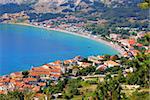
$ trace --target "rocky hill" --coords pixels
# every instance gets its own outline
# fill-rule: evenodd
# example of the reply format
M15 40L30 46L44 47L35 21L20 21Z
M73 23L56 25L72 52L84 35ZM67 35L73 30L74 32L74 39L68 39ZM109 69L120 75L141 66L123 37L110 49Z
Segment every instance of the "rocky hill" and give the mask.
M90 7L90 5L94 5L92 4L97 1L97 2L101 2L98 0L0 0L0 4L4 5L13 3L14 4L20 5L25 4L26 4L30 5L33 9L34 12L40 13L55 12L53 13L62 12L72 12L78 9L78 10L81 9L83 10Z
M86 13L87 12L95 10L95 8L98 8L102 6L103 8L104 6L111 7L118 7L120 5L126 5L127 3L131 3L135 1L138 2L141 0L0 0L0 3L1 5L12 4L12 3L18 5L26 5L31 7L32 8L32 12L41 13L68 13L76 11L81 11Z
M108 21L112 24L117 23L115 22L120 23L120 25L127 22L129 19L142 20L148 19L147 13L148 15L148 10L143 10L138 7L138 4L143 1L141 0L0 0L0 15L2 15L6 13L16 13L24 11L30 18L30 20L34 20L41 21L46 20L51 18L62 17L69 14L70 15L74 15L78 17L87 17L85 18L94 20L98 18L100 19L104 19Z

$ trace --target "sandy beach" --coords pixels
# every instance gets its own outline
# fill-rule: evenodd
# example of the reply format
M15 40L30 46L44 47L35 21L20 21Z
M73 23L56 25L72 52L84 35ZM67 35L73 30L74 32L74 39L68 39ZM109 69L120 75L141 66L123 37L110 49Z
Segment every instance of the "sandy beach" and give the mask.
M64 30L57 28L58 29L54 28L50 28L42 26L38 26L30 24L24 23L8 23L11 24L15 24L29 26L40 28L47 29L45 30L50 30L62 32L74 35L83 37L89 39L102 43L111 47L116 50L122 55L124 54L124 49L122 48L117 44L113 44L112 42L108 42L108 41L102 39L92 35L87 35L79 33L75 32L77 33L73 32L72 32L65 30Z

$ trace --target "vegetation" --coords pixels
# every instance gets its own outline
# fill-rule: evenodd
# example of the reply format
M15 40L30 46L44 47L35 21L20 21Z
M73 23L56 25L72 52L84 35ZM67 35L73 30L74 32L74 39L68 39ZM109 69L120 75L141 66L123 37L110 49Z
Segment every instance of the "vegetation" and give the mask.
M132 66L134 69L136 71L128 75L127 80L128 84L136 84L140 85L144 87L148 87L149 85L149 66L150 60L149 62L150 57L150 54L144 55L146 54L139 54L139 55L135 57L132 61L129 66Z
M22 74L24 78L27 78L29 73L28 71L23 71Z
M0 15L6 13L17 13L23 11L31 10L32 9L29 5L25 4L21 4L21 5L10 3L11 4L0 5L0 11L1 9L0 14Z
M105 73L106 76L103 81L99 82L99 78L89 78L88 80L84 80L80 77L75 79L69 78L64 78L63 80L59 80L57 84L55 86L51 84L43 89L41 89L40 93L44 93L47 96L48 100L52 99L53 94L62 93L62 97L60 98L67 99L76 99L74 98L86 100L90 98L96 100L138 100L136 99L143 100L148 100L149 96L148 91L150 90L146 90L149 88L149 64L150 54L139 53L136 57L132 58L132 60L127 58L120 58L116 56L114 56L115 59L119 59L121 63L124 66L120 67L116 67L110 68L104 71L103 74ZM35 94L29 91L20 92L18 91L14 91L4 95L0 95L0 99L5 100L32 100ZM92 74L96 71L94 66L91 66L85 69L81 69L78 74L82 76L85 75ZM130 89L131 93L129 96L128 91L128 90L122 88L123 83L124 84L129 85L140 85L139 89L131 90ZM133 73L128 73L125 77L123 73L125 67L126 68L130 68L131 66L133 69ZM25 78L28 74L28 72L24 71L26 72L22 72ZM106 56L107 59L111 59L114 58L107 55Z
M80 93L78 89L80 86L81 88L81 83L80 85L81 79L79 78L77 79L72 79L68 81L64 92L63 93L63 98L67 99L71 99L74 95L79 95Z
M95 73L96 67L92 66L89 67L85 68L84 68L81 70L79 70L78 75L86 76L93 73L94 71Z
M92 34L97 35L108 35L109 34L109 30L108 26L102 26L94 24L89 24L86 26L85 27L88 31L92 31Z
M33 100L34 95L35 93L28 91L21 92L17 91L12 91L14 92L8 92L8 94L1 94L0 96L0 100Z
M66 84L67 80L66 78L64 81L59 80L57 85L55 86L50 85L49 87L45 87L43 90L43 93L47 94L51 94L60 93L63 89Z
M143 44L144 46L148 46L150 42L150 34L149 33L145 35L143 36L145 37L139 38L138 37L137 42Z
M109 76L111 78L104 79L106 80L102 83L98 85L97 90L97 95L98 93L97 98L99 98L101 100L120 100L122 98L123 94L121 92L122 88L121 87L121 82L119 78L117 77L113 78Z
M144 0L143 2L139 4L139 7L142 9L146 9L150 8L150 0Z
M150 97L149 92L140 92L136 91L134 92L133 92L131 96L128 98L131 100L149 100Z

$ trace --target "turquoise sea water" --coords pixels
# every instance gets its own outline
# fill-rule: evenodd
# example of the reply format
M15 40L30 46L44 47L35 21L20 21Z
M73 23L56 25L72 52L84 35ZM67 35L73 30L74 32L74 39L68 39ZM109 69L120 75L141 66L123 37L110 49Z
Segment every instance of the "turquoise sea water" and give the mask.
M117 54L118 52L110 47L106 45L92 40L77 36L60 32L54 31L50 31L43 29L33 27L29 26L16 25L8 24L0 24L0 75L8 74L12 72L20 71L30 69L32 65L33 66L38 66L42 64L57 60L64 60L72 58L78 55L84 56L84 57L92 55L95 55L100 54L98 55L107 54Z

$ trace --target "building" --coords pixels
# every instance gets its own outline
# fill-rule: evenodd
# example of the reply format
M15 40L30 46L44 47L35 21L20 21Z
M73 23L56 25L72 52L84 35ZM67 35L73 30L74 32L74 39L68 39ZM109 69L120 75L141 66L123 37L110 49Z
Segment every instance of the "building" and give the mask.
M109 67L113 67L121 65L120 64L114 61L110 60L109 61L105 61L104 64Z

